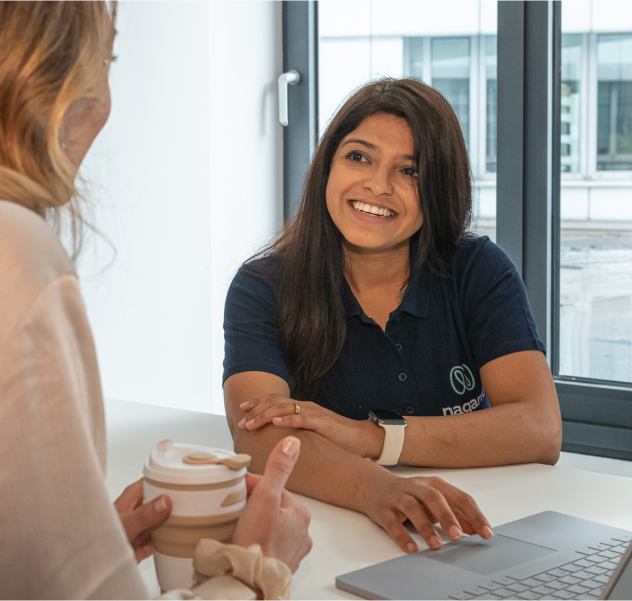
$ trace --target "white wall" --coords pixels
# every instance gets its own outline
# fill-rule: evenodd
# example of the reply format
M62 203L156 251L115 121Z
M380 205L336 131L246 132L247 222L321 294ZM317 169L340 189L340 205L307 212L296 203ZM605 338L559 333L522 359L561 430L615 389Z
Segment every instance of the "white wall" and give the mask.
M113 105L111 118L86 159L84 171L96 209L93 220L117 248L115 262L103 272L113 255L98 238L90 244L79 271L99 354L105 397L217 413L223 413L221 382L223 351L222 317L226 289L237 267L282 223L281 155L282 131L276 117L275 81L281 70L281 37L280 2L167 2L122 2L119 7L118 37L114 48L119 57L111 72Z

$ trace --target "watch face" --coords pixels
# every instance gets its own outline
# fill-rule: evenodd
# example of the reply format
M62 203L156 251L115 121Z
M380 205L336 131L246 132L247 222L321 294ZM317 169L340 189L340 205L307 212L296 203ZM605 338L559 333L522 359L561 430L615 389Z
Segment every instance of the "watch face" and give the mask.
M394 410L382 409L384 410L373 410L372 413L379 419L385 421L402 421L402 416Z

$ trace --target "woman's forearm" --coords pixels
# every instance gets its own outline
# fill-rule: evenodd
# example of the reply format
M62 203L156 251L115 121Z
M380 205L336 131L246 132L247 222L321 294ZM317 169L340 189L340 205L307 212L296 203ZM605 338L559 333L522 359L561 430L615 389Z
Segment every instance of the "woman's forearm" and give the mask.
M262 473L269 453L279 440L288 435L296 436L301 439L301 450L299 459L288 482L287 488L291 491L335 505L365 513L367 497L370 493L369 488L376 484L378 480L392 476L386 469L370 461L347 452L325 438L311 431L290 429L268 425L256 431L241 430L235 427L234 435L235 452L246 453L252 456L251 472Z
M535 462L553 464L558 460L562 441L562 422L554 382L543 354L538 351L526 351L503 356L488 363L480 369L483 386L492 408L457 415L430 417L413 417L408 420L400 462L419 466L457 468L476 467Z
M270 424L255 430L241 429L238 424L248 413L240 407L242 403L266 394L289 397L290 393L287 383L277 376L261 372L243 372L228 378L224 385L226 413L236 452L249 454L252 458L251 471L262 475L269 454L279 440L288 435L297 436L301 441L300 455L287 485L289 490L326 502L366 514L366 501L373 487L383 480L394 477L386 469L368 460L349 452L317 433L307 430L280 427Z
M460 415L431 417L410 417L405 432L405 440L399 463L419 466L453 468L478 467L521 463L538 463L555 464L558 459L561 445L561 423L553 416L546 420L540 411L522 403L508 403L480 411Z
M296 410L296 403L290 399L286 383L275 376L246 372L227 379L224 387L227 419L237 451L250 454L253 459L251 471L262 473L267 458L274 445L287 434L301 438L301 452L287 485L290 490L319 500L363 513L387 531L405 552L416 552L418 547L403 524L406 520L410 520L431 549L441 548L441 539L432 524L434 516L439 519L444 530L455 541L464 532L489 538L493 535L488 521L470 496L437 477L420 477L402 478L361 456L353 444L347 451L326 436L334 429L344 429L344 424L334 420L322 433L303 428L290 428L268 422L254 428L250 408L257 392L266 391L260 402L282 405L292 404ZM372 436L368 428L374 425L368 421L360 427L361 435L358 440ZM311 403L301 403L300 416L309 413ZM353 430L358 434L357 425Z

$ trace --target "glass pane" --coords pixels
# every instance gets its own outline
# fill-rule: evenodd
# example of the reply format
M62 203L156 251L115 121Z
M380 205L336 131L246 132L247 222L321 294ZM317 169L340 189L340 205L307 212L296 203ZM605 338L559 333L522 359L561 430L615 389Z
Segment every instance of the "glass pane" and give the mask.
M486 160L485 167L487 172L496 174L497 160L497 35L484 35L485 43L485 66L486 88Z
M632 170L632 34L599 34L597 48L598 63L597 108L597 171L611 171Z
M470 38L433 38L431 42L431 69L432 85L442 93L452 106L459 119L466 143L469 148L470 136L469 118L470 112Z
M405 38L404 43L405 48L404 57L404 72L405 76L424 80L423 65L423 48L424 42L423 38Z
M497 3L493 0L444 0L440 3L414 2L403 0L350 0L346 2L319 2L319 125L322 132L339 106L350 93L362 84L382 76L418 78L439 90L451 104L460 122L469 153L472 166L475 209L475 231L495 237L496 203L496 125Z
M582 231L563 228L561 252L560 339L560 374L580 377L627 382L632 382L632 232L612 232L595 229Z
M580 78L582 62L581 50L582 34L563 34L562 39L562 51L561 55L562 63L561 110L561 172L566 173L580 173L580 122L581 118L580 107Z
M563 1L562 6L562 40L561 155L562 171L567 174L561 181L559 375L632 383L632 177L632 25L631 15L612 2L577 2Z

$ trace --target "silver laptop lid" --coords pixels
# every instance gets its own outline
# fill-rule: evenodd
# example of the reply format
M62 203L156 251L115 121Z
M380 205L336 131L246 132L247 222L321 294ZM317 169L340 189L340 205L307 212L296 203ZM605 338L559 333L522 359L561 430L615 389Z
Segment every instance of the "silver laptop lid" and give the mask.
M600 599L625 600L632 599L632 543L631 543L605 588Z

